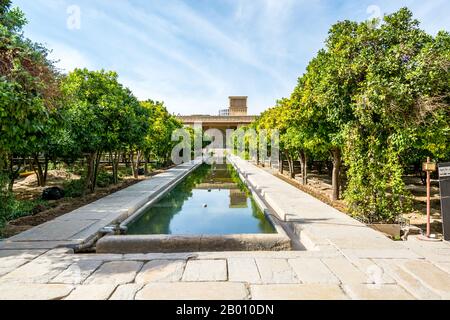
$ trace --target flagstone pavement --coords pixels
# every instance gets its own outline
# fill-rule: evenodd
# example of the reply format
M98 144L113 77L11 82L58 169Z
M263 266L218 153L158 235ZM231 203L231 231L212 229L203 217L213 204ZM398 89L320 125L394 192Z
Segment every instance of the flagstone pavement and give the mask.
M50 228L46 230L39 228L0 242L0 300L11 299L93 299L98 300L195 299L269 300L276 299L450 299L450 244L446 242L425 242L412 235L405 242L393 242L382 235L317 200L251 164L235 157L230 158L239 172L276 212L281 220L288 222L307 250L272 252L199 252L177 253L113 254L76 254L73 250L74 246L90 239L103 227L115 219L125 219L137 205L130 194L140 195L138 201L144 201L149 188L154 191L162 182L154 178L114 196L122 206L103 200L103 208L94 205L68 214L50 223ZM166 184L170 174L175 180L194 168L195 164L189 164L161 176ZM79 221L87 220L90 224L86 230Z

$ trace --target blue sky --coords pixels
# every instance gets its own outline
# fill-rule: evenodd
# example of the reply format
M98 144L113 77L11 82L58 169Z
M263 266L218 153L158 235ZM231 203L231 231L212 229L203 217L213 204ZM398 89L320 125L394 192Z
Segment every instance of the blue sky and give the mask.
M163 100L171 112L178 114L216 114L218 110L227 107L229 95L249 95L249 113L256 114L273 105L278 98L289 96L309 61L323 45L329 27L337 21L347 19L362 21L379 14L390 13L403 6L409 7L421 22L422 28L433 34L440 30L450 30L450 0L377 1L313 0L96 0L13 0L26 14L29 21L24 34L35 41L43 43L53 51L52 58L59 60L58 66L67 72L77 67L114 70L119 73L120 81L132 90L139 99ZM81 11L78 20L73 5Z

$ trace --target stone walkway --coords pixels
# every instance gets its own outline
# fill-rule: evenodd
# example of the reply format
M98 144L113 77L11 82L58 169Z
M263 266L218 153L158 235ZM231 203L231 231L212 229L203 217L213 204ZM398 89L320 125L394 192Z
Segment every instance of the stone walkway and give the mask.
M233 157L234 162L240 171L272 207L286 220L308 249L307 251L259 252L215 252L159 254L74 254L70 248L44 248L52 242L64 242L70 239L54 236L58 230L49 230L50 242L41 231L41 237L29 239L32 232L0 244L0 299L342 299L450 299L450 244L446 242L423 242L412 236L407 242L393 242L380 234L245 161ZM106 208L92 215L100 221L111 212ZM128 189L122 193L124 206L129 192L147 193L147 190ZM62 216L60 221L71 221L66 217ZM84 237L75 236L76 241ZM48 243L41 247L40 242Z
M0 249L51 249L57 247L77 247L87 243L96 237L100 229L124 220L153 198L165 191L168 186L188 174L200 164L196 161L192 161L168 170L162 173L105 197L62 216L14 236L4 241L0 242Z

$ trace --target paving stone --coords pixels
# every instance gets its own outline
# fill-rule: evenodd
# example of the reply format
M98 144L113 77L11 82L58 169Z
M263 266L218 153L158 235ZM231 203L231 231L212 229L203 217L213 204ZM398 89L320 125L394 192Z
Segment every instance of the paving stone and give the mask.
M170 282L179 281L182 277L185 264L185 260L154 260L145 264L144 266L137 276L135 282L138 283L161 282Z
M304 283L313 283L334 284L338 284L341 282L320 259L291 259L287 261L292 267L298 278Z
M368 282L375 284L396 284L396 282L386 271L383 266L377 263L371 259L362 259L356 258L358 259L350 259L351 263L352 263L362 272L368 276Z
M17 259L32 260L46 252L48 250L0 250L0 265L5 266L8 262L8 260L13 259Z
M74 261L86 261L90 260L95 261L107 261L128 260L133 260L131 259L125 259L123 254L100 254L96 253L94 254L79 254L71 255L70 259Z
M130 261L113 261L111 262L106 262L88 278L86 279L85 284L115 284L117 285L122 284L129 283L133 281L137 273L141 268L143 264L142 262Z
M63 300L107 300L111 295L115 289L116 285L106 284L92 284L90 285L84 285L78 286Z
M412 300L415 298L398 285L382 285L360 284L350 284L348 285L344 285L344 289L349 296L355 300Z
M139 284L134 283L130 284L127 284L118 286L112 295L109 299L110 300L134 300L137 292L138 291L145 285L143 284Z
M152 253L142 254L136 253L138 254L124 254L122 259L129 260L143 261L158 260L186 260L192 258L197 258L199 254L191 253Z
M89 260L83 261L84 260L76 262L71 265L65 270L55 277L51 282L52 283L78 284L80 284L96 270L104 261L93 260Z
M353 256L359 258L366 258L389 259L419 259L424 256L420 255L413 251L408 249L391 248L391 249L387 248L377 249L370 249L342 249L342 252L347 256ZM364 246L365 241L361 239L361 245L359 246Z
M351 263L345 258L326 258L322 260L331 271L342 283L347 284L372 283L370 278L369 275L366 275L359 270Z
M227 265L226 260L189 260L186 265L184 273L182 279L184 281L227 281Z
M396 264L396 260L386 259L381 260L376 260L377 264L381 265L384 269L391 276L396 280L396 282L404 288L411 294L416 298L422 300L431 300L440 299L439 295L433 292L422 284L419 280L409 273L401 268L397 262Z
M248 294L244 284L233 282L176 282L172 283L154 283L148 284L136 294L136 300L241 300L247 298Z
M271 285L253 285L250 287L251 297L254 300L318 300L316 299L325 300L338 300L347 299L345 294L338 285L328 284L273 284Z
M407 271L418 279L426 286L433 291L438 294L445 299L450 299L450 275L439 268L430 263L426 261L420 260L409 260L400 265Z
M288 262L284 259L275 259L257 258L256 261L259 272L263 283L298 283L299 281Z
M0 282L32 283L47 283L56 276L64 270L70 265L69 261L48 257L39 257L7 274L0 278Z
M435 263L434 264L443 270L450 274L450 262L437 262Z
M15 242L8 239L4 241L0 241L0 250L23 250L30 249L28 250L41 249L52 249L61 246L67 246L76 245L80 242L72 241L25 241Z
M1 277L15 270L15 267L12 267L4 268L0 266L0 277Z
M10 256L12 257L0 257L0 268L3 269L8 269L13 270L21 266L30 261L29 259L19 258L21 257Z
M50 221L26 231L19 234L15 236L10 238L11 241L62 241L70 239L70 237L78 233L92 225L96 221L88 220L73 220L69 221Z
M34 284L12 283L5 283L0 285L0 300L58 300L63 298L69 294L72 290L74 286L62 284Z
M261 280L258 269L255 262L254 258L227 258L228 263L228 267L229 281L239 282L256 283L261 283Z
M330 257L343 256L334 250L333 252L327 251L328 252L318 251L250 251L234 251L204 252L192 253L193 258L200 260L205 259L209 260L212 259L247 258L259 258L282 259L309 258L322 257Z

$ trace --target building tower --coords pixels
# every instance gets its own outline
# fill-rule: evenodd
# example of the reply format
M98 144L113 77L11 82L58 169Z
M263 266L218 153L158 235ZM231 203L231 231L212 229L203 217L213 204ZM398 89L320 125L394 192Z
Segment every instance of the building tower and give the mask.
M246 116L247 114L247 101L248 97L246 96L231 96L229 97L230 103L229 112L229 116Z

